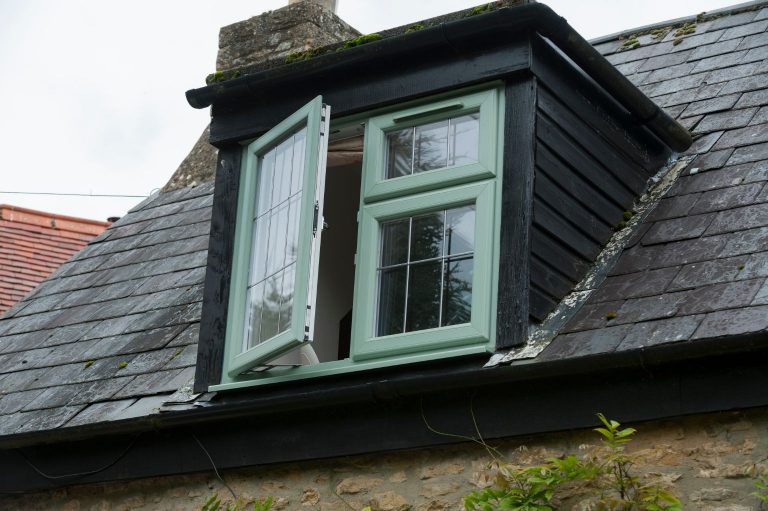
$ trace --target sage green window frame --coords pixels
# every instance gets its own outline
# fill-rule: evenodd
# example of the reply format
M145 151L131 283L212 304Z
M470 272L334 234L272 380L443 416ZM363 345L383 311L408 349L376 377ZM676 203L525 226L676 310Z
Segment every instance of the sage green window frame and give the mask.
M231 344L241 342L242 315L237 323L231 312L238 299L234 265L225 348L225 370L220 384L208 387L212 392L362 371L492 352L496 333L495 311L498 293L499 237L501 190L501 166L503 147L504 94L502 84L497 82L413 101L391 108L381 109L332 121L332 129L365 123L365 135L358 230L350 358L311 365L272 368L267 371L227 375L227 364ZM380 222L470 204L475 204L475 240L473 290L470 323L379 337L388 344L377 347L372 343L376 296L376 280ZM442 168L388 180L384 179L384 160L387 125L398 129L406 126L403 122L387 124L385 119L404 118L412 126L470 113L480 111L479 160L476 164ZM241 222L246 184L241 181L238 203L237 223ZM243 242L238 235L245 236L250 244L250 233L238 229L236 234L235 259Z
M498 173L499 163L496 152L496 146L500 96L498 90L491 89L429 102L408 108L400 109L370 118L366 126L364 154L367 162L384 162L386 158L386 136L388 132L416 126L476 112L480 113L478 159L476 163L451 166L399 177L386 179L384 165L365 169L363 194L365 203L400 196L404 194L433 189L437 186L449 186L477 180L494 178Z
M322 230L313 228L322 214L322 196L324 189L324 171L327 148L327 135L324 128L327 118L327 108L322 102L322 97L318 96L259 138L244 147L236 218L235 239L224 354L222 383L234 382L242 372L269 361L308 342L310 337L313 296L312 277L316 276L319 257L318 247ZM257 166L259 158L305 125L306 131L305 159L303 169L303 192L300 211L295 283L290 328L262 343L243 351L243 332L247 321L246 300L253 242L252 221L256 204L258 176Z
M436 191L418 193L404 197L380 202L363 208L359 228L358 258L356 271L351 350L351 356L354 361L444 349L475 344L488 344L491 338L491 316L493 307L493 257L496 193L493 179L481 182L444 188ZM382 336L375 336L375 328L378 287L378 265L380 257L380 226L384 222L467 205L475 205L475 221L471 310L470 322L454 325Z

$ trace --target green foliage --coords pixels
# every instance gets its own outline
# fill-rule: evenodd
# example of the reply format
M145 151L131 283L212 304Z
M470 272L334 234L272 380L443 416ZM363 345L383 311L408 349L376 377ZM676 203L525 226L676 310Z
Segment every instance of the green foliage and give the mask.
M692 34L696 32L697 26L697 22L687 22L677 29L674 34L675 37L680 37Z
M494 5L492 4L494 3L487 3L489 4L485 4L474 7L467 15L467 17L478 15L493 10Z
M222 503L217 494L214 494L206 500L201 509L201 511L248 511L239 498L236 501L233 505L225 504L222 508ZM265 500L254 502L253 511L268 511L272 510L273 498L268 496Z
M753 483L757 490L750 494L754 496L761 501L768 503L768 472L765 471L760 474L757 477L753 482Z
M118 365L118 369L123 369L128 366L128 362L124 361L121 361L116 365Z
M424 24L420 23L415 23L417 24L412 25L407 28L406 27L405 33L409 33L421 30L425 28Z
M467 511L558 511L561 499L567 495L594 499L592 508L596 511L682 511L681 502L668 491L631 473L633 458L624 451L636 432L634 428L622 428L620 423L605 418L602 414L597 414L603 426L594 430L602 436L602 446L596 454L587 456L582 459L574 455L549 459L541 465L523 467L498 463L496 481L493 487L473 492L465 497L464 506Z
M376 32L371 34L362 35L358 37L344 42L343 46L339 47L336 51L341 51L345 50L365 44L379 40L382 36Z

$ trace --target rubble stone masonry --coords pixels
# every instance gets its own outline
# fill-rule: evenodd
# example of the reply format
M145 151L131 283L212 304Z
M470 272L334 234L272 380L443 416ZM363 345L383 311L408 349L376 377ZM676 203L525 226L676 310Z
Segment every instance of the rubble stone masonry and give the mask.
M462 496L492 483L489 453L480 445L467 443L447 447L351 457L322 461L275 465L222 472L223 479L246 503L272 495L277 510L326 511L360 510L368 504L373 511L423 511L462 510ZM759 511L760 502L753 495L752 474L768 465L768 408L635 424L638 433L630 449L640 461L634 468L636 473L657 476L683 501L685 510L710 511ZM216 493L224 499L232 496L211 471L203 474L157 478L114 484L73 486L66 489L16 496L0 497L0 508L7 510L121 511L128 510L200 510L206 499ZM490 445L497 447L508 461L517 464L537 464L549 457L586 452L589 446L599 442L596 433L588 430L488 441ZM588 507L584 501L565 504L561 510L587 511ZM259 449L257 440L250 448Z

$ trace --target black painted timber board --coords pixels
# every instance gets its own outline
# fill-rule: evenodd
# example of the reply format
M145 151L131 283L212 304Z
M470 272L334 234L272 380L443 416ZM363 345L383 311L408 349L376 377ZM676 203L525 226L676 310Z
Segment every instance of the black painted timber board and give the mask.
M589 268L589 262L570 249L560 241L552 237L542 230L534 226L531 235L531 253L540 258L547 261L572 281L579 282Z
M253 138L265 132L317 95L322 95L325 103L331 105L334 119L480 83L503 79L530 66L530 47L527 39L510 38L508 41L481 49L458 52L415 55L409 60L354 67L354 72L331 73L324 70L287 86L266 82L254 88L250 102L240 102L234 105L218 105L213 108L210 142L215 145Z
M500 246L500 254L497 311L497 348L508 348L526 343L529 322L530 244L530 230L533 211L533 191L535 144L536 94L537 83L531 75L508 81L505 88L505 102L507 110L504 120L504 133Z
M198 345L194 392L206 392L209 385L221 382L231 273L234 250L236 208L238 197L242 148L237 144L232 144L219 150L213 201L207 264L203 296L203 304Z

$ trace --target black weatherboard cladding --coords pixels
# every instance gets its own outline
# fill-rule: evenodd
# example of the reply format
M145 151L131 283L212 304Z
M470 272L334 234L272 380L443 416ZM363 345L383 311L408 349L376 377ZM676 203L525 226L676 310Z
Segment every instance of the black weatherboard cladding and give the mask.
M530 315L535 320L543 320L585 275L604 245L613 234L625 211L631 210L634 200L645 190L649 177L659 171L671 155L671 151L591 80L568 63L566 59L543 38L534 38L532 68L537 84L535 131L535 173L533 203L533 222L531 230Z

